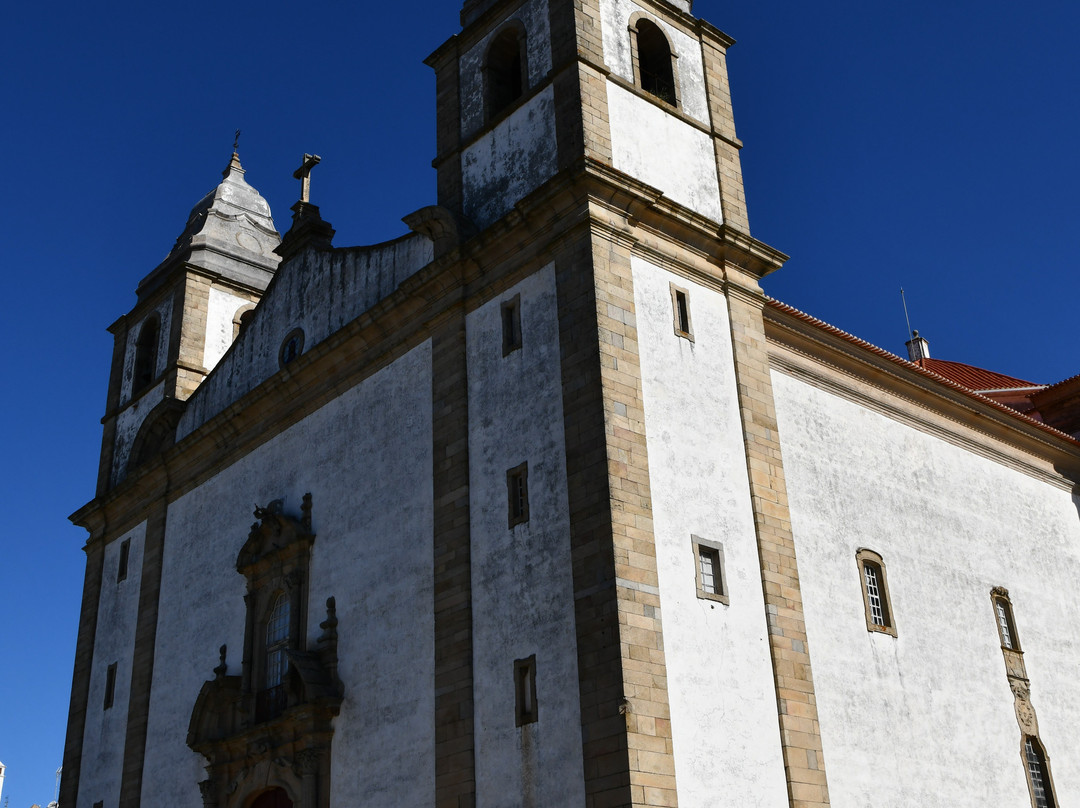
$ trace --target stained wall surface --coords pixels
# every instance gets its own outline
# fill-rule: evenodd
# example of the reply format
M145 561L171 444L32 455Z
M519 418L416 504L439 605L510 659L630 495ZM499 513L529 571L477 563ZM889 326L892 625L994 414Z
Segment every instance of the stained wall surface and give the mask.
M584 804L580 706L565 457L558 321L554 268L549 265L470 314L467 320L469 391L469 448L477 800L478 808L518 808L522 806L575 806ZM538 722L516 727L514 661L535 654ZM529 521L509 528L506 471L528 462ZM501 304L519 295L522 347L503 356Z
M632 264L652 505L679 805L747 807L785 805L787 799L759 564L738 409L726 298L634 256ZM729 604L698 597L691 535L722 544ZM676 335L671 283L687 290L694 341Z
M213 368L232 344L234 337L234 320L239 309L252 305L248 298L232 294L216 286L210 288L207 313L207 327L204 348L203 366L209 370Z
M385 244L324 252L306 251L279 268L249 323L189 401L177 430L177 441L280 370L279 355L283 342L294 328L303 331L306 352L389 295L406 279L433 259L433 243L425 237L410 235Z
M555 136L554 89L549 85L464 149L461 156L464 188L464 203L466 215L478 227L483 228L495 222L511 209L513 205L557 172L557 148Z
M119 803L132 669L132 659L138 610L145 531L145 522L112 542L105 548L102 579L83 739L83 753L79 784L79 805L89 805L99 801L114 805ZM106 709L104 703L108 666L117 665L112 706ZM124 541L129 541L128 571L124 580L117 581L121 547Z
M335 793L370 795L374 805L431 805L434 798L432 556L431 417L430 348L427 342L271 440L169 506L143 786L143 803L200 807L198 782L205 778L202 758L185 746L187 727L199 689L213 674L219 645L228 644L228 674L240 675L245 619L245 580L234 565L252 523L252 504L284 498L286 512L298 516L303 493L312 493L315 538L310 571L308 640L315 641L329 595L336 596L339 625L339 668L346 690L333 745L332 788Z
M547 75L551 68L551 55L549 10L547 0L528 0L508 15L507 21L514 20L525 29L526 70L525 83L528 87L537 86ZM500 25L462 55L459 62L461 81L460 97L461 101L461 134L465 139L484 126L484 63L492 40L502 32L504 26Z
M708 134L609 80L607 86L613 160L615 168L662 191L670 199L719 223L723 221L713 142Z
M1007 680L989 593L1000 585L1010 591L1041 734L1058 785L1058 805L1080 804L1080 709L1074 697L1080 633L1064 616L1074 611L1072 594L1080 572L1080 524L1076 501L1070 492L904 424L776 370L773 383L832 803L884 808L915 805L1029 805L1019 729ZM864 546L882 555L897 637L867 630L856 551Z

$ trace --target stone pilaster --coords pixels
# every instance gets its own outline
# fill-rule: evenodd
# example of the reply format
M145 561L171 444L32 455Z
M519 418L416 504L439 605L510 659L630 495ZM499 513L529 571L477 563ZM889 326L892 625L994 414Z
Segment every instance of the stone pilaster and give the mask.
M433 465L434 508L435 736L436 808L471 808L475 801L475 763L470 519L469 488L467 369L464 313L459 314L432 337Z
M103 571L104 551L103 541L98 540L89 542L86 548L87 558L78 632L63 762L61 785L58 799L61 805L76 807L81 767L84 732L94 648Z
M170 358L175 356L176 368L175 398L186 401L206 376L204 357L208 319L209 295L212 284L211 279L188 271L182 289L178 291L174 308L170 338Z
M750 234L746 201L744 191L740 155L741 143L736 136L726 62L726 48L732 43L716 31L702 25L701 44L717 169L720 184L722 213L727 226L745 234Z
M781 740L790 808L821 808L830 804L796 559L776 417L767 344L762 313L764 298L756 282L729 263L726 268L729 280L727 291L736 379L770 645Z
M433 164L437 171L437 198L440 205L460 216L463 210L463 184L460 151L461 143L460 57L457 37L453 37L442 47L425 61L436 73L436 157Z
M592 233L565 242L556 258L567 462L586 799L588 808L615 806L677 806L677 801L652 517L629 247Z
M167 499L162 495L148 510L134 647L132 658L131 682L119 804L120 808L138 808L141 798L145 750L153 673L160 588L167 515Z
M611 164L612 153L606 89L606 69L604 65L599 0L552 0L549 6L559 169L565 169L584 155Z

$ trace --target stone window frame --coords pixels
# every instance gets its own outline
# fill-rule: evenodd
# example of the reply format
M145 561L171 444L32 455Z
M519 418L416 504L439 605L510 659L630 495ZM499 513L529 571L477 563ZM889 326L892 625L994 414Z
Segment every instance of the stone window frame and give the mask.
M1045 748L1038 736L1034 734L1024 733L1021 738L1020 753L1025 773L1025 778L1029 791L1032 808L1058 808L1058 803L1056 797L1056 789L1053 780L1049 757L1046 752ZM1044 789L1045 801L1041 802L1037 801L1033 779L1027 753L1027 747L1029 743L1033 744L1033 748L1038 762L1041 767L1041 774L1045 780Z
M697 598L715 601L729 606L730 600L726 576L726 568L723 547L722 543L705 539L697 535L692 534L691 539L694 561L695 585ZM701 558L704 549L705 553L712 556L715 562L714 577L719 585L720 592L710 592L704 588L701 571Z
M1008 590L1003 587L994 587L990 594L995 624L998 630L999 641L1003 651L1022 654L1022 646L1020 642L1013 609ZM1005 633L1001 625L1001 616L999 612L999 606L1003 608L1006 621L1011 641L1007 645Z
M677 285L672 281L669 285L672 304L673 320L673 327L675 335L695 343L690 305L690 293L689 289ZM683 326L683 316L685 316L685 330Z
M633 73L633 83L646 97L659 103L666 107L682 110L682 97L679 77L678 56L676 49L662 23L645 12L639 11L631 15L628 22L628 26L630 41L630 49ZM645 89L642 78L638 37L638 28L642 20L654 26L665 39L671 60L671 67L674 104L667 100Z
M502 334L502 348L504 357L522 348L521 297L520 293L501 302L500 307L500 319Z
M878 553L868 548L861 548L856 551L856 556L860 587L862 594L867 631L882 633L895 637L897 636L893 603L888 585L886 566L882 556ZM884 625L878 623L874 620L866 578L865 567L871 563L877 570L879 597L881 602Z
M536 694L536 655L534 654L527 658L514 660L515 706L515 726L520 727L529 724L538 722L538 706Z
M493 31L485 47L481 68L483 116L485 125L491 125L503 119L528 96L530 87L528 64L528 32L523 22L516 18L510 18ZM491 64L492 51L500 41L504 40L510 31L515 32L520 74L520 89L517 95L499 104L496 108L493 96L493 81L495 77L495 71Z
M241 332L249 324L256 306L253 302L242 306L236 310L232 319L233 327L233 341L237 338Z
M508 514L508 528L512 529L517 525L529 522L528 469L528 462L526 461L513 468L507 470L506 475Z
M120 583L126 579L129 571L130 553L130 547L131 541L129 537L121 542L119 550L119 556L117 566L117 572L116 583Z

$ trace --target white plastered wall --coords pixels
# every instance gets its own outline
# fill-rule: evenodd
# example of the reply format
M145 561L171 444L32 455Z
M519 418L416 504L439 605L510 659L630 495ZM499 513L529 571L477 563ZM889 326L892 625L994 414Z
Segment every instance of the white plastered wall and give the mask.
M1059 806L1080 804L1080 708L1075 698L1076 664L1080 651L1073 594L1080 575L1080 522L1077 502L1070 493L774 370L773 382L830 792L833 804L886 808L933 805L979 808L986 805L1030 805L1020 749L1021 737L1007 680L990 596L992 586L1005 586L1010 592L1043 742L1051 761ZM867 631L856 552L864 546L883 556L897 637Z
M787 805L787 800L764 604L738 406L726 300L722 295L634 257L632 266L655 540L679 805L739 808ZM698 598L691 535L722 544L730 604ZM694 342L675 335L671 283L687 290Z
M703 62L700 42L639 5L628 0L601 0L600 6L604 56L605 63L612 73L631 83L635 81L631 54L630 19L634 14L640 14L656 24L663 30L676 57L681 110L688 115L704 124L709 125L708 99L705 86Z
M187 728L196 697L217 663L219 645L228 644L229 675L240 675L245 619L245 579L235 569L236 556L249 534L253 504L284 498L286 512L298 517L302 494L312 492L315 538L310 569L308 643L317 639L327 596L335 595L339 622L339 670L346 692L333 739L331 804L348 804L355 794L364 794L370 805L429 805L434 803L434 632L432 610L431 345L423 344L271 440L170 506L164 552L154 675L144 772L143 803L201 807L198 782L205 779L204 760L185 745Z
M719 223L723 221L713 142L709 135L609 80L607 86L613 162L615 168L662 191L668 198Z
M221 288L215 286L210 288L207 313L207 328L205 337L203 365L207 370L211 370L226 352L233 342L234 320L238 311L253 304L249 299L231 293Z
M468 316L470 512L471 516L477 808L566 807L584 805L580 704L565 458L558 321L554 268L549 265ZM514 661L536 655L537 722L516 728ZM508 528L506 471L528 461L529 521ZM503 357L501 302L520 293L522 347Z
M549 85L462 151L461 155L464 190L464 203L466 214L477 227L483 228L493 223L513 208L514 204L557 172L557 151L554 110L554 89Z
M113 541L104 550L103 567L84 731L78 798L79 805L89 805L101 801L108 805L119 804L130 692L132 659L138 610L145 531L145 522ZM112 708L103 709L108 666L117 664ZM121 544L130 541L127 576L123 581L117 581Z

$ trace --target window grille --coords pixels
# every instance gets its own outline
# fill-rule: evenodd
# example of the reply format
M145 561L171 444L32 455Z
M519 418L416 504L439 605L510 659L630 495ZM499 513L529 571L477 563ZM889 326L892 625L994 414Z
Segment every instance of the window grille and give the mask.
M864 573L867 591L867 595L870 603L871 617L874 624L880 626L886 626L884 612L879 585L879 576L877 568L873 564L866 563L864 566Z
M281 593L275 602L266 630L266 688L273 688L281 684L284 678L287 661L286 654L286 649L288 645L290 617L290 604L287 594Z
M862 548L856 553L856 557L861 583L867 629L897 636L892 613L887 574L884 561L879 554L870 549Z
M1002 645L1009 649L1013 649L1014 645L1010 628L1010 624L1005 603L999 599L995 603L997 614L1001 635Z
M1029 736L1025 741L1025 753L1028 771L1036 808L1054 808L1054 802L1045 769L1045 760L1038 742Z
M704 591L711 594L722 594L719 589L717 576L718 560L717 553L706 548L700 548L699 555L699 563L701 579L701 586Z

